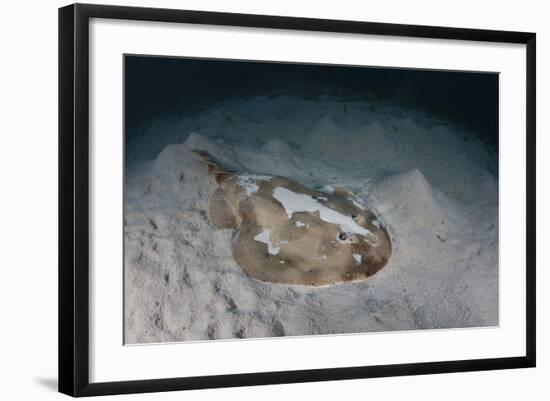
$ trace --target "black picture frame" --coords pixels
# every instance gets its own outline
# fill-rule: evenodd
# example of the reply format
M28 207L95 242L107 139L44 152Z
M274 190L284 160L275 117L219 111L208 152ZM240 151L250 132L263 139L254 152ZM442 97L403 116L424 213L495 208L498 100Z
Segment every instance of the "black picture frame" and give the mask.
M74 4L59 9L59 295L59 391L72 396L87 396L227 387L395 376L534 367L536 362L536 311L535 298L536 262L535 258L536 230L535 178L536 84L536 37L534 33L424 26L226 13L97 5ZM490 359L458 360L403 364L273 372L112 382L89 383L89 220L89 99L88 65L89 57L89 22L91 18L152 21L213 25L395 36L524 44L526 48L526 142L527 148L526 281L526 352L524 356Z

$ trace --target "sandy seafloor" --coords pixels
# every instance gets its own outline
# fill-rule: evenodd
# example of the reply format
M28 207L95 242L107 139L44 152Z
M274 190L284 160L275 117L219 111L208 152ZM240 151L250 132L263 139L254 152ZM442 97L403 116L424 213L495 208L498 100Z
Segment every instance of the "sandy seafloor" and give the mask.
M308 99L293 96L277 95L227 100L192 116L168 116L141 127L126 144L124 241L125 255L125 340L126 344L199 340L491 326L498 325L498 161L494 150L469 132L422 113L407 111L395 105L353 101L332 97ZM246 275L231 257L231 231L216 229L207 220L208 198L217 187L195 155L188 151L194 148L206 150L227 163L239 163L250 172L286 176L314 189L329 184L344 186L362 197L390 232L394 251L388 265L368 280L314 288L263 283Z

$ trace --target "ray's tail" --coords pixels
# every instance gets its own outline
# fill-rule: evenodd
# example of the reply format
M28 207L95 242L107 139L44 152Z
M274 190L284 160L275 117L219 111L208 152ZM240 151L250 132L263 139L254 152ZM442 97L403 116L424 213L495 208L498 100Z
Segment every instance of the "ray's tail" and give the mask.
M223 163L218 160L208 152L203 150L197 149L192 149L192 153L193 152L201 157L202 161L206 163L208 167L208 173L213 176L214 176L217 182L220 183L230 176L235 174L235 170L233 170L223 165Z

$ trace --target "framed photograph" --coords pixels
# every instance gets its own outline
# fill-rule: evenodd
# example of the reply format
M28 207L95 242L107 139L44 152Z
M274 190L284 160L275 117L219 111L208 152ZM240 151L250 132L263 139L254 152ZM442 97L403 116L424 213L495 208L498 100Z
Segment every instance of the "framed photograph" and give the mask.
M531 33L258 15L77 4L59 9L59 391L74 396L83 396L534 367L535 363L535 34Z

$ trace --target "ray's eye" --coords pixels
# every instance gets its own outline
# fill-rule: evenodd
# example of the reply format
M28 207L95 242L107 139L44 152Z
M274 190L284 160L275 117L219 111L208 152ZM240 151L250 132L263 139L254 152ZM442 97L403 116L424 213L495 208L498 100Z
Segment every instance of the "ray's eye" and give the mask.
M353 220L357 219L357 215L353 214L351 216Z
M343 241L347 239L348 237L347 233L343 232L340 232L338 236L339 240Z

